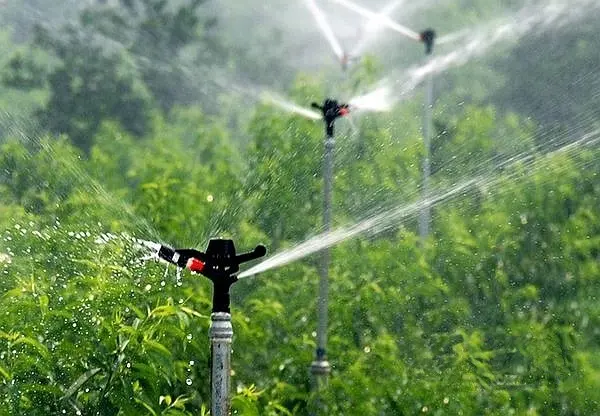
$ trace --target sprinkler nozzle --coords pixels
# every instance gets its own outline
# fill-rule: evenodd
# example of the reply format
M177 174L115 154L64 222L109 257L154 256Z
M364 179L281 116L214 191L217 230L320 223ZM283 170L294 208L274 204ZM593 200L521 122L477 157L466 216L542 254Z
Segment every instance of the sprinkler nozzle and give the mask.
M194 249L175 249L165 246L160 246L158 257L177 266L187 268L193 272L201 274L213 282L213 312L229 312L230 300L229 287L238 280L236 274L239 270L239 264L263 257L266 253L266 248L259 244L252 252L236 255L235 247L232 240L218 239L211 239L205 252L201 252Z
M427 29L420 33L420 39L425 45L425 50L426 54L430 54L432 51L434 42L436 35L435 31L432 29Z

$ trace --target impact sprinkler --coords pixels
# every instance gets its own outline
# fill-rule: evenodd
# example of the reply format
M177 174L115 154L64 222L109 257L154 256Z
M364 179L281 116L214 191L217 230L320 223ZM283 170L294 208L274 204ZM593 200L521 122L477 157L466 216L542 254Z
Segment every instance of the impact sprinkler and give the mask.
M314 389L318 391L321 385L325 384L331 369L326 353L328 317L328 277L330 256L329 249L325 248L322 252L320 271L318 302L318 315L317 338L316 356L310 367L313 377ZM325 233L331 229L331 213L333 182L333 150L335 142L334 137L334 123L337 118L347 115L350 111L350 106L346 104L339 104L337 100L326 98L322 106L313 102L311 106L321 111L326 128L323 172L324 186L323 224Z
M349 114L350 110L350 106L347 104L339 104L337 100L326 98L322 106L314 102L310 106L321 111L323 115L323 119L326 125L326 135L330 138L332 138L334 134L334 123L337 118Z
M432 29L427 29L425 30L419 34L420 38L420 39L425 45L425 50L426 54L430 54L432 51L434 42L436 35L435 31Z
M262 257L266 254L266 248L260 244L252 252L236 255L235 247L232 240L218 239L211 239L205 253L192 249L175 249L165 246L161 246L158 253L159 258L183 268L188 268L191 272L201 274L209 279L213 284L213 304L209 334L211 345L212 364L211 375L211 389L212 393L211 416L228 416L230 412L230 400L231 346L233 334L230 311L230 286L238 280L236 275L240 264Z

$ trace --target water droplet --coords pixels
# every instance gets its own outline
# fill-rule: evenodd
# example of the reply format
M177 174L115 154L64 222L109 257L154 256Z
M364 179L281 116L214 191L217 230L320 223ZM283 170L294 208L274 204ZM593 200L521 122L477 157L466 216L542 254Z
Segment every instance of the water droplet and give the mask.
M190 366L192 366L196 363L192 360L190 360L189 363Z
M192 381L189 377L187 380L186 378L186 384L189 385L187 386L192 385Z
M371 352L371 348L369 346L365 346L363 350L364 350L365 353L369 353Z

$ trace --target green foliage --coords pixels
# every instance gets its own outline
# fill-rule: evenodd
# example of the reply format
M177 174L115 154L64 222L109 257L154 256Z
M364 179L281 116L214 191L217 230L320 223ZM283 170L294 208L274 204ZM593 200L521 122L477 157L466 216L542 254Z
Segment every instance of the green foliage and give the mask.
M151 107L151 99L145 91L144 86L136 83L136 76L132 67L126 64L124 56L117 53L106 52L90 34L81 33L73 29L66 32L66 39L52 38L48 32L40 31L36 40L40 46L53 50L62 62L48 75L48 82L51 93L46 108L40 115L40 121L52 131L67 134L76 145L88 152L92 144L91 139L97 131L102 120L107 119L118 121L130 132L139 136L148 131L148 114Z
M181 54L185 47L195 43L200 39L203 23L199 15L198 9L205 0L187 0L174 6L167 1L147 0L120 1L124 7L90 8L81 13L82 26L86 29L126 46L129 56L140 70L142 80L162 109L167 111L176 104L189 101L184 98L188 93L186 89L194 87L179 66Z
M223 106L206 110L194 103L198 86L183 64L218 55L220 49L202 34L215 28L200 13L200 1L125 1L88 8L68 30L38 32L36 52L1 35L3 77L0 140L0 414L209 415L211 285L205 278L144 261L135 238L203 249L211 236L233 237L240 252L264 242L271 254L305 239L321 230L322 200L323 124L265 105L253 106L236 94L213 98ZM510 53L527 63L502 72L481 68L437 79L435 86L450 85L434 107L435 135L432 141L432 190L444 192L465 179L478 178L477 185L433 208L432 236L422 241L414 232L422 181L421 98L407 100L384 115L353 113L354 130L346 118L336 121L334 224L341 227L373 215L386 216L385 208L406 208L407 215L378 234L354 238L331 249L328 357L333 367L329 383L317 394L312 391L309 367L316 348L318 255L239 281L232 289L233 348L232 412L243 415L308 415L321 405L321 414L342 415L535 415L591 415L600 413L600 236L600 170L597 142L577 143L547 156L580 130L596 124L593 89L583 91L589 102L551 107L564 123L564 131L541 129L524 108L494 104L487 99L502 85L507 97L522 92L525 101L540 91L538 114L545 115L543 102L556 101L541 85L576 62L591 71L592 38L567 36L555 45L561 59L548 63L538 80L518 75L532 66L533 38ZM263 80L273 76L272 60L284 45L263 45L250 50L226 49L219 62L242 67L261 61L247 73ZM298 76L289 89L293 102L305 105L323 99L323 84L339 83L340 73ZM454 3L431 15L432 22L471 22L504 9L505 5L469 0L469 13ZM379 61L366 56L341 83L348 94L373 86L383 73ZM278 40L268 28L257 28L248 38ZM39 127L27 119L41 105ZM583 25L576 33L588 33L592 28Z

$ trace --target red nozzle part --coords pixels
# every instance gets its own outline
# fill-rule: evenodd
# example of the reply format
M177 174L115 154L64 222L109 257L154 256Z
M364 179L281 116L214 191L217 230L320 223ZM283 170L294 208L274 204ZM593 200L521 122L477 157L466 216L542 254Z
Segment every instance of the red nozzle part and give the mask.
M350 112L348 108L344 107L343 107L341 108L340 108L339 112L340 116L344 116L348 114L350 113L348 112Z
M187 262L186 267L192 272L200 273L204 268L205 264L205 263L198 259L194 258L190 258Z

